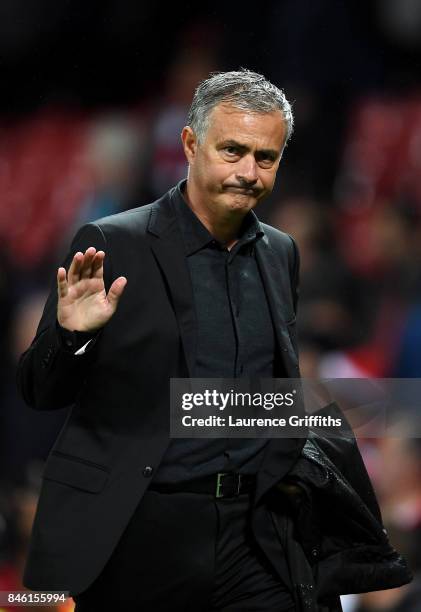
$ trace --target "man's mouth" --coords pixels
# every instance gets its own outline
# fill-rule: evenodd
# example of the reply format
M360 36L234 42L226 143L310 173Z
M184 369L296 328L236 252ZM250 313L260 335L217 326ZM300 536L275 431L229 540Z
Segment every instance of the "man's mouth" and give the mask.
M230 191L230 192L242 194L247 195L257 195L257 194L256 190L252 188L248 188L237 186L229 186L225 188L226 191Z

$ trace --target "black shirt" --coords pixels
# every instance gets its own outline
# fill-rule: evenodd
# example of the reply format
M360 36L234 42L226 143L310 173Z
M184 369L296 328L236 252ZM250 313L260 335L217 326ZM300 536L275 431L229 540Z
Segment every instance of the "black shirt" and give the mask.
M195 378L228 378L247 377L270 378L274 376L275 343L274 332L266 297L255 256L254 245L265 234L253 210L245 216L239 235L239 240L230 251L213 237L190 208L183 197L186 181L181 181L175 191L172 202L182 235L192 283L197 322L197 345L194 374ZM154 478L155 482L180 482L226 471L234 471L250 475L257 472L267 440L263 439L172 439Z

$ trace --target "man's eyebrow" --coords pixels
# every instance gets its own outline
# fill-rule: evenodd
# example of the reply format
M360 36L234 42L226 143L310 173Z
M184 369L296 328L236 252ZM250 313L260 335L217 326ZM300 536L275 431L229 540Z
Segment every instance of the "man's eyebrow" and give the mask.
M232 139L231 139L221 142L219 146L224 147L230 146L238 148L242 150L249 150L249 148L247 146L240 143Z
M258 150L257 153L260 156L266 156L272 159L276 159L280 154L280 151L278 151L270 149L260 149L262 150Z
M232 139L221 142L219 146L222 148L231 146L236 148L242 151L248 151L250 150L248 146L240 143ZM255 152L259 157L264 156L271 157L269 158L276 159L280 155L280 151L275 150L271 149L262 149Z

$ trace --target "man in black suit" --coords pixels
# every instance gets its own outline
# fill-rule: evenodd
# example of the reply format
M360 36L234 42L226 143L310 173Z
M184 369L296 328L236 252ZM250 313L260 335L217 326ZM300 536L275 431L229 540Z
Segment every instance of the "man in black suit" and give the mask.
M299 373L294 329L299 261L293 238L258 221L252 209L272 191L282 154L293 128L292 110L282 91L258 74L243 70L216 74L198 85L181 139L189 166L188 177L156 202L85 225L75 236L67 259L57 273L57 289L50 293L35 339L20 361L19 384L26 402L38 411L73 406L48 458L23 581L31 589L69 590L80 612L109 609L156 610L292 611L296 609L289 571L265 501L267 492L286 474L300 454L305 439L169 439L169 378L298 377Z

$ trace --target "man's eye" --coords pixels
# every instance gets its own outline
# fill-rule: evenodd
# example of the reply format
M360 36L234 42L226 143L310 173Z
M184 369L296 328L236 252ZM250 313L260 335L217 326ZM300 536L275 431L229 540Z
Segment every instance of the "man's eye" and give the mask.
M237 148L232 146L228 146L230 147L225 147L225 150L228 154L233 155L237 154L238 152Z
M261 166L266 167L272 166L274 164L275 160L270 156L261 156L258 160L258 162Z

